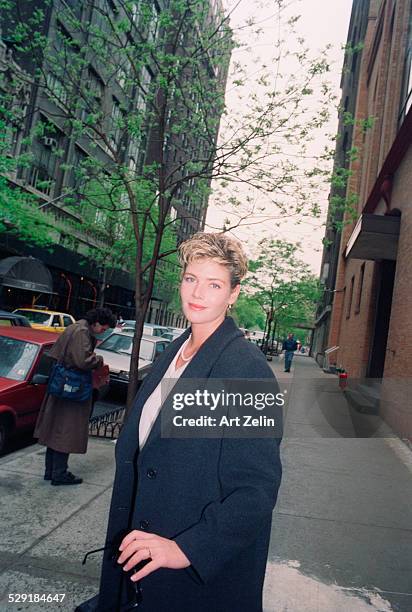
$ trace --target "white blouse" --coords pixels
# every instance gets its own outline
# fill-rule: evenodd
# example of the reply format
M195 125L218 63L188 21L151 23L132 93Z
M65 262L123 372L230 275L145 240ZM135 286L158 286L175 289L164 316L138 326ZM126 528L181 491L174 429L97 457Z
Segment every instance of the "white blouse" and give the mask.
M146 442L152 428L161 409L163 402L166 398L189 363L190 359L176 370L176 362L190 339L190 336L182 346L170 364L162 379L146 401L143 407L139 424L139 448L141 450Z

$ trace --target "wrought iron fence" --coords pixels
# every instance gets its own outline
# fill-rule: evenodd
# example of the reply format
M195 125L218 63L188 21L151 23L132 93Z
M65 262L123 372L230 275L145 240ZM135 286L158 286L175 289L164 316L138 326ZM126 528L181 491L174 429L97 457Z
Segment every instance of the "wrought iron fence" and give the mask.
M112 439L118 439L123 423L125 412L125 406L119 409L103 415L91 418L89 422L89 435L93 437L100 437Z

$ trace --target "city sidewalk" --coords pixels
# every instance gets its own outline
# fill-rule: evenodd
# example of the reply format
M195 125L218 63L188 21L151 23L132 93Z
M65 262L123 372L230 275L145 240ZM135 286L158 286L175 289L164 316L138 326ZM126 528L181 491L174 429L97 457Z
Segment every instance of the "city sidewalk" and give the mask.
M266 584L265 610L273 612L315 612L412 611L412 453L376 416L359 414L346 401L335 376L323 373L311 357L296 356L291 374L283 373L283 363L272 362L282 390L287 392L289 399L282 446L284 477L274 516Z
M265 612L327 612L408 611L412 609L412 520L412 453L370 416L354 414L347 406L336 377L323 374L311 358L295 357L292 374L283 374L281 362L273 361L272 366L278 376L281 388L289 399L282 448L284 477L274 517L265 591ZM103 546L114 467L114 443L108 440L91 438L87 455L71 457L70 468L85 479L80 487L52 487L42 480L44 448L33 446L0 459L1 519L0 544L0 608L1 612L59 610L72 612L77 603L95 594L98 584L100 555L91 556L84 567L81 563L85 551ZM63 603L8 603L8 594L66 594ZM371 437L359 438L360 433Z

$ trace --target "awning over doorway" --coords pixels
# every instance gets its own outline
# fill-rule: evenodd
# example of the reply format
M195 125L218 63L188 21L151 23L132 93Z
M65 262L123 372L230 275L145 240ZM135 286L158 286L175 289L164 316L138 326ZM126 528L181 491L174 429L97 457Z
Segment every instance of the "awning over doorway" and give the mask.
M42 293L53 294L53 283L51 274L47 267L38 259L31 257L25 257L11 256L0 261L0 285L32 291L38 293Z
M347 244L345 255L346 258L350 258L366 260L396 260L401 217L397 216L386 216L366 213L361 215Z

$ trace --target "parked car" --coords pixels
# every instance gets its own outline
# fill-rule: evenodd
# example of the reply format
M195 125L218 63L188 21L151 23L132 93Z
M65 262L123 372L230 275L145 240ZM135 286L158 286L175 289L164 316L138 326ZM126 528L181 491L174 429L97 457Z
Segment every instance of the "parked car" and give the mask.
M120 321L122 322L118 321L117 326L119 328L127 328L125 327L135 328L136 321L134 320L124 320Z
M96 334L95 337L97 341L96 346L98 346L107 338L113 333L113 328L110 328L104 331L99 334Z
M32 327L43 330L53 331L61 333L70 325L76 321L70 314L44 309L37 309L21 308L15 310L14 313L25 316L29 320Z
M153 336L165 338L170 341L173 341L175 338L172 332L172 328L165 326L161 326L156 324L148 323L144 323L143 334L149 336ZM136 320L123 320L121 327L122 330L134 330L136 325Z
M171 331L171 328L150 323L144 323L143 333L146 335L160 337L168 339L169 341L173 341L174 339L173 335Z
M105 364L109 365L110 373L110 381L112 385L126 389L129 381L130 362L133 342L133 330L127 331L119 330L115 330L110 336L99 345L95 352L103 357ZM167 348L169 341L163 338L143 335L141 341L138 368L138 375L140 382L147 375L153 363L161 352Z
M48 378L53 361L48 353L59 335L54 332L39 330L22 326L0 327L0 452L3 451L9 439L20 432L33 430L39 410L45 394Z
M173 341L174 340L180 336L185 330L186 329L182 328L170 327L169 329L173 337Z
M31 327L30 322L27 317L17 314L2 310L0 310L0 327L4 326L8 327L15 326Z

